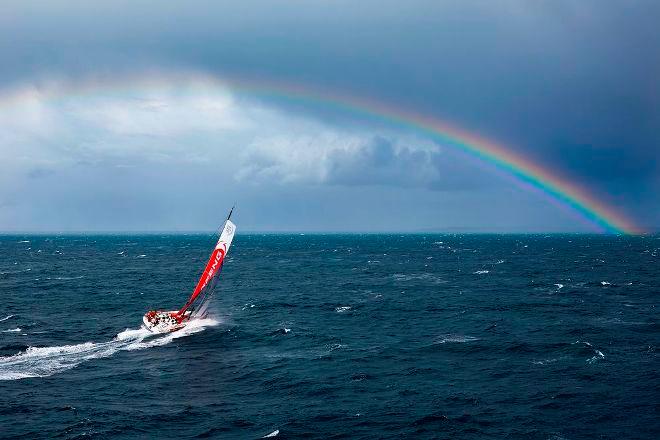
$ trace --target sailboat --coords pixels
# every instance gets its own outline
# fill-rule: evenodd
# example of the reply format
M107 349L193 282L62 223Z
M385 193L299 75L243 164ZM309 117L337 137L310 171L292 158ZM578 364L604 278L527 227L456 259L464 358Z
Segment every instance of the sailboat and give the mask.
M144 327L154 333L166 333L183 329L193 318L204 318L207 314L208 306L220 273L234 236L236 227L230 220L234 208L233 206L221 229L220 237L198 282L189 299L181 309L172 311L152 310L147 312L143 317L143 323Z

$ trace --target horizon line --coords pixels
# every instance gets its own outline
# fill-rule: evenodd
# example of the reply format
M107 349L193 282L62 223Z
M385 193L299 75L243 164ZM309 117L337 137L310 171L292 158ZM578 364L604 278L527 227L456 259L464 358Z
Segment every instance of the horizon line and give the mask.
M377 231L363 230L262 230L249 229L237 231L237 235L362 235L391 235L395 234L408 235L431 234L472 234L477 235L482 234L505 235L558 235L562 234L573 235L603 235L618 236L631 235L624 232L615 232L607 233L591 231L561 230L504 230L475 228L463 229L444 228L440 229L394 230L381 230ZM215 235L219 232L215 229L170 230L166 229L158 230L100 230L42 230L24 231L0 230L0 236L8 236L31 235L35 236L52 235L64 235L68 236L81 235L156 235L160 234L175 235ZM660 226L653 228L647 228L645 232L637 235L653 235L660 232Z

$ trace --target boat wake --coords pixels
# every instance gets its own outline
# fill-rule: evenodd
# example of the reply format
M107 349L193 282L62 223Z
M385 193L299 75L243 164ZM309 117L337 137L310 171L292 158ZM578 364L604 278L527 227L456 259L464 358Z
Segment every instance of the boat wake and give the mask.
M82 363L93 359L106 358L120 351L126 351L139 350L166 345L176 339L200 332L211 326L215 326L220 323L212 318L191 320L182 330L163 335L157 335L145 329L126 329L110 341L97 343L89 342L79 344L48 347L29 347L24 351L11 356L0 357L0 380L15 380L36 377L47 377L73 368Z

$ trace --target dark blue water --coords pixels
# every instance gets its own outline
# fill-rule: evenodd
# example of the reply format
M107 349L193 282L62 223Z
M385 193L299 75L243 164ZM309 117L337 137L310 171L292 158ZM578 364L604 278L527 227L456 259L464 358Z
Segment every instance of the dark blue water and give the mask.
M656 305L660 291L660 237L443 235L237 235L214 300L214 318L176 335L150 336L139 330L142 313L151 308L177 308L186 300L216 239L208 235L149 236L0 236L0 438L258 438L278 430L277 438L510 438L533 439L634 438L655 439L660 435L658 353L660 335Z

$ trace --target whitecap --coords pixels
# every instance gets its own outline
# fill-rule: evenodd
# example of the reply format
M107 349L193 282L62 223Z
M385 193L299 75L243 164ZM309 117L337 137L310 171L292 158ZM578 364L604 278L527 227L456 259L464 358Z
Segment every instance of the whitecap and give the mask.
M3 330L2 333L21 332L22 330L22 329L17 327L18 328Z
M554 284L557 288L557 290L559 290L563 288L564 286L564 285L560 283L556 283Z
M51 280L56 280L63 281L80 279L84 278L84 275L79 275L81 276L69 277L62 276L51 278L52 277L47 277L44 279Z
M0 318L0 322L5 321L15 316L16 315L11 314L1 319Z
M435 339L434 343L438 344L453 343L460 343L471 342L479 340L479 338L471 336L454 334L446 334L440 336Z
M479 270L475 272L473 273L475 274L485 274L489 273L489 270Z
M348 311L351 310L351 306L339 306L341 307L336 307L335 310L338 313L343 313Z
M136 256L136 258L143 258L147 256L145 254L141 254L141 255Z
M594 349L595 355L587 360L586 362L592 364L596 362L597 360L605 358L605 356L600 350Z
M279 435L279 430L276 430L272 432L268 434L267 434L261 438L270 438L275 437Z
M594 356L586 360L587 363L592 364L598 360L601 359L605 358L605 355L599 350L593 347L592 344L586 341L581 341L577 340L574 344L582 344L588 347L592 350L593 350Z
M426 272L418 274L393 274L392 276L395 281L407 282L410 281L424 281L429 282L435 284L442 284L448 282L431 273Z
M600 284L604 286L611 285L611 283L606 281L601 281Z
M592 344L588 342L584 341L580 341L578 340L573 344L582 344L586 345L590 347L592 347Z

